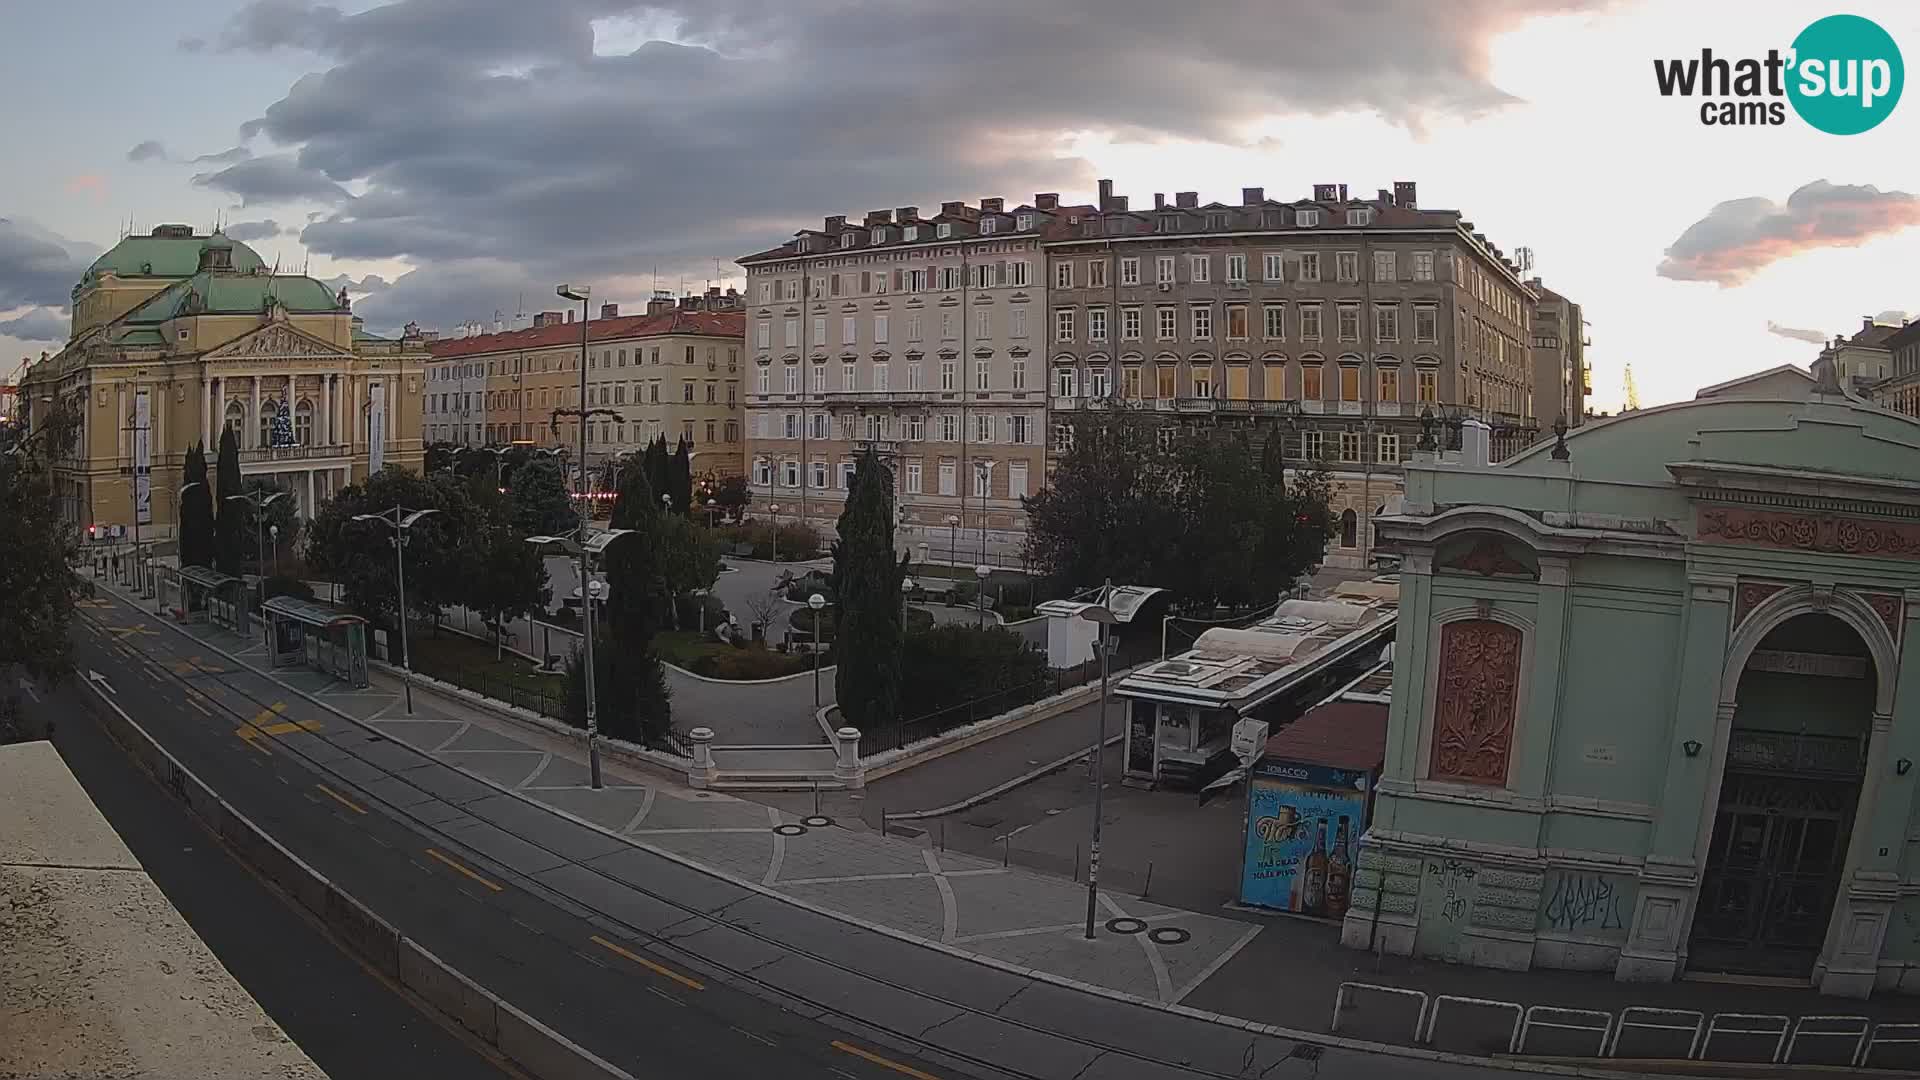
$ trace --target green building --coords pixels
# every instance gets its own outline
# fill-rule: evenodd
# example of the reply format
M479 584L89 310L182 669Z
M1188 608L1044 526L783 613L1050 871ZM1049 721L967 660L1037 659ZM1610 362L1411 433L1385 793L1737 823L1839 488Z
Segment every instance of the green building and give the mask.
M1853 398L1763 376L1715 387L1696 400L1622 415L1487 466L1484 428L1467 420L1456 451L1422 451L1409 466L1403 511L1377 523L1404 558L1388 753L1342 936L1346 945L1509 969L1550 968L1614 971L1620 980L1663 981L1701 970L1806 978L1829 994L1920 988L1920 837L1912 762L1920 757L1920 658L1905 654L1906 628L1920 624L1920 423Z

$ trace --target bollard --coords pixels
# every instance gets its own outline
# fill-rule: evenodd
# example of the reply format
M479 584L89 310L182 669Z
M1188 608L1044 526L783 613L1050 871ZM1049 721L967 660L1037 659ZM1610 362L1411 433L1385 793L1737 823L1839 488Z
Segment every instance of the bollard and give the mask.
M1010 866L1010 835L1008 836L1003 836L1003 868Z
M943 852L947 849L944 841L945 827L944 820L941 820L939 828L939 850Z
M880 829L882 837L888 836L887 830L888 826L887 819L887 814L884 805L880 806Z
M1080 856L1081 852L1080 845L1076 843L1074 854L1072 880L1076 882L1080 880L1079 876L1080 870Z
M1146 871L1145 884L1141 894L1142 898L1146 898L1150 893L1153 871L1153 863L1150 859Z

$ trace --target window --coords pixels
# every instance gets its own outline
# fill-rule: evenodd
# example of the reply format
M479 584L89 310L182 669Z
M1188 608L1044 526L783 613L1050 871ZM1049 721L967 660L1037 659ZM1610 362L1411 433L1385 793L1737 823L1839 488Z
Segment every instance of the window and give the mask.
M984 391L990 389L991 361L983 358L975 360L975 375L976 389Z
M1029 418L1023 414L1014 414L1007 417L1006 424L1007 442L1018 445L1023 445L1030 442Z
M1027 310L1023 307L1015 307L1012 313L1011 322L1011 336L1015 338L1025 338L1027 334Z
M907 291L916 293L926 291L931 285L931 271L926 268L916 268L905 271L905 279Z
M760 486L770 486L772 481L771 464L766 458L756 458L754 469L754 482Z
M797 347L799 343L799 319L787 319L784 323L784 346L790 348Z
M1075 323L1075 312L1071 309L1057 309L1055 315L1056 319L1055 342L1070 342L1074 339Z
M1138 286L1140 279L1140 261L1138 257L1127 257L1120 260L1119 275L1119 283L1123 286Z
M952 312L943 312L940 317L941 321L941 329L940 336L942 340L951 340L956 337L954 316Z
M1156 369L1156 397L1163 400L1173 399L1176 395L1176 369L1171 365L1159 365Z
M1321 212L1317 209L1303 209L1296 212L1296 226L1304 228L1318 227Z
M992 338L992 311L984 308L975 311L975 319L974 336L976 340Z
M810 486L815 489L825 490L828 482L827 463L823 461L816 461L811 463L811 473Z
M1121 331L1121 340L1126 341L1140 341L1142 328L1141 323L1142 316L1141 309L1137 307L1129 307L1121 309L1122 324Z
M1324 369L1318 358L1302 361L1302 397L1306 400L1324 400L1322 384Z
M843 345L852 345L857 341L856 320L854 316L843 316L842 321L842 332L841 336Z
M1340 400L1348 402L1356 402L1360 400L1360 367L1356 364L1341 364L1339 370Z
M1416 377L1417 401L1425 403L1433 403L1437 401L1437 373L1430 369L1418 371Z
M1302 456L1309 460L1320 461L1325 459L1324 433L1315 430L1303 433L1302 442Z
M1011 389L1015 391L1023 391L1027 389L1026 382L1026 361L1022 358L1014 358L1011 362Z
M682 382L683 394L682 399L684 403L692 403L695 399L695 385L691 382ZM817 373L823 369L816 368Z
M1380 433L1377 438L1377 461L1391 464L1400 462L1399 437L1398 433Z
M1299 258L1299 280L1303 282L1317 282L1321 280L1320 263L1320 252L1302 252Z
M759 287L758 294L760 304L765 305L773 302L773 283L769 282L762 282Z
M1177 336L1177 310L1171 306L1161 306L1156 308L1157 332L1157 340L1166 341L1174 340Z
M890 365L885 362L876 362L873 369L873 389L878 392L886 392L890 390Z
M1029 471L1028 463L1024 461L1014 461L1009 464L1009 497L1015 498L1029 495L1028 477Z
M841 233L839 239L841 248L845 249L853 246L855 239L855 234L850 231Z
M993 217L985 217L980 220L980 231L983 235L997 232L998 219Z
M1357 342L1359 338L1359 306L1355 304L1340 304L1335 306L1337 311L1337 340L1344 342Z
M940 362L940 391L952 391L957 390L956 362L948 358Z
M1266 340L1275 341L1285 341L1285 306L1281 304L1268 304L1263 306L1263 335Z
M907 318L907 340L911 342L922 340L921 333L922 322L919 314L910 314Z
M1156 257L1156 282L1166 284L1172 284L1175 280L1175 257L1170 255Z
M946 496L952 496L957 494L956 471L956 462L942 460L939 464L939 494Z
M762 395L770 394L770 365L763 364L757 366L756 381L756 393Z
M811 366L810 392L817 394L825 391L825 364L815 364Z
M1190 309L1191 321L1191 339L1195 341L1207 341L1212 339L1212 316L1213 312L1211 306L1195 306Z
M1093 342L1105 342L1107 338L1107 327L1108 310L1103 307L1088 308L1088 341Z
M942 239L950 238L952 235L952 227L950 223L943 222L938 224L936 228L936 237Z
M1060 367L1055 369L1054 395L1058 397L1071 398L1076 395L1077 387L1077 373L1073 367Z
M1027 213L1022 213L1015 216L1015 226L1018 231L1026 231L1034 228L1034 215Z
M1088 373L1088 388L1089 396L1098 399L1107 398L1110 394L1110 377L1109 368L1103 365L1091 368Z
M831 418L829 414L823 413L809 413L808 418L809 435L813 439L825 439L830 437L830 428ZM851 433L849 424L848 437ZM852 417L845 418L850 422Z
M915 241L919 239L919 226L916 224L910 224L903 227L903 239L906 241Z
M782 462L782 485L788 487L797 487L799 483L799 466L797 462L790 460Z
M1283 279L1283 257L1281 253L1270 252L1263 255L1263 281L1280 283Z
M310 401L304 399L296 404L294 411L294 431L296 443L302 446L309 446L313 444L314 410ZM446 395L441 395L443 402Z
M989 443L993 442L994 420L991 414L977 413L973 415L975 420L973 436L974 441L981 443Z
M1015 260L1006 264L1008 277L1006 284L1015 287L1025 287L1029 284L1028 269L1028 263L1024 260Z
M1058 453L1065 453L1071 450L1073 446L1073 427L1071 423L1062 421L1055 423L1052 427L1052 449Z
M1107 286L1107 262L1103 259L1088 260L1087 267L1087 288L1102 288Z
M1128 365L1122 368L1122 396L1129 400L1140 400L1142 396L1142 387L1143 379L1142 370L1139 365Z
M660 348L654 347L649 350L649 363L652 365L658 365L660 362Z
M1224 229L1228 227L1229 221L1228 215L1224 213L1209 213L1206 217L1206 227L1210 229Z
M1065 259L1054 263L1054 288L1073 288L1073 264Z
M917 459L913 459L906 462L905 467L905 489L907 493L918 494L922 492L922 485L923 481L922 472L923 462Z
M1399 309L1397 305L1389 304L1381 304L1375 306L1375 343L1386 342L1390 343L1399 341Z
M1412 276L1415 281L1434 281L1434 254L1430 251L1417 251L1412 253Z
M660 400L660 382L653 382L649 384L650 404L658 404Z
M1346 462L1357 462L1361 460L1361 433L1356 431L1341 431L1339 435L1339 460Z
M1210 275L1211 259L1209 255L1191 255L1189 259L1189 280L1194 283L1205 283L1211 280Z
M916 391L924 389L923 380L923 370L921 364L917 361L909 361L907 366L908 376L908 389Z
M1336 252L1336 276L1338 281L1347 282L1354 282L1358 280L1358 253L1350 251Z
M1378 370L1378 400L1385 402L1395 402L1399 401L1398 373L1397 369L1390 367L1383 367Z
M845 362L842 366L843 371L842 390L847 391L853 391L857 389L857 364L850 362Z
M992 263L979 263L972 266L972 286L977 289L990 289L994 287L997 279L996 264Z
M1229 254L1226 259L1226 278L1229 283L1238 283L1243 284L1247 281L1246 270L1246 256L1242 254Z
M1437 339L1437 307L1428 305L1414 307L1414 341L1418 343L1434 343Z
M1226 309L1227 321L1227 336L1229 340L1247 340L1249 336L1249 311L1245 305L1228 305Z
M984 499L991 497L991 463L985 462L976 462L973 477L973 494L975 498Z
M887 343L889 339L889 316L883 315L875 315L873 326L873 343L877 345Z
M1191 370L1192 397L1198 399L1207 399L1214 396L1213 372L1211 366L1194 366Z
M838 489L844 491L850 488L855 465L852 461L842 461L839 465L837 480Z
M1397 266L1396 253L1392 251L1375 251L1372 256L1373 266L1373 277L1376 282L1391 282L1397 280Z
M1347 210L1346 219L1347 225L1357 227L1371 224L1373 210L1366 208L1355 208Z

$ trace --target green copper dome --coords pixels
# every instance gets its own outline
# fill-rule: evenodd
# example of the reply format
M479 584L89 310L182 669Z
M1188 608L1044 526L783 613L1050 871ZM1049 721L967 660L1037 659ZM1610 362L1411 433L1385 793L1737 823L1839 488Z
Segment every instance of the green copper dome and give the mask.
M94 281L105 271L124 277L186 278L199 271L202 250L210 246L225 246L231 249L231 269L242 273L265 268L263 260L252 248L217 231L208 236L194 235L190 226L165 225L156 227L150 235L126 237L93 262L81 280L82 287Z

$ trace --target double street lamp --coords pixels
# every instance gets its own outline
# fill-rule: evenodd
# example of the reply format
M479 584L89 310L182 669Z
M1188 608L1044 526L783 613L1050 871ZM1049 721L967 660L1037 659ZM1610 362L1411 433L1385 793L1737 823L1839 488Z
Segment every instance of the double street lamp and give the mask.
M827 603L823 595L816 592L809 596L807 604L812 614L814 702L816 712L820 706L820 633L823 610Z
M397 615L402 655L403 682L407 714L413 713L411 689L411 652L408 641L407 613L404 574L404 549L409 540L409 530L419 520L438 511L431 509L409 511L399 505L390 510L375 514L357 514L352 521L378 521L394 530L390 540L396 553L397 589L398 596Z
M264 563L267 548L265 539L266 525L264 511L266 507L285 497L287 493L283 491L268 492L264 489L255 489L254 491L225 496L225 501L236 501L249 504L252 508L256 526L256 568L261 604L263 608L266 601ZM277 525L273 529L277 540Z
M1100 603L1083 609L1078 617L1097 623L1099 627L1098 649L1101 667L1100 704L1095 717L1093 740L1090 750L1092 775L1094 788L1087 882L1087 899L1084 932L1085 939L1092 940L1095 932L1102 819L1102 794L1104 783L1104 744L1108 704L1110 629L1120 621L1110 607L1112 591L1111 578L1102 590Z
M594 607L600 596L600 583L591 579L590 557L602 554L613 541L630 534L631 530L613 529L590 533L584 521L586 510L582 499L583 524L579 529L561 536L534 536L526 538L526 542L539 548L556 547L578 560L582 610L585 724L591 786L597 790L603 787L599 750L597 740L597 702L594 648Z

